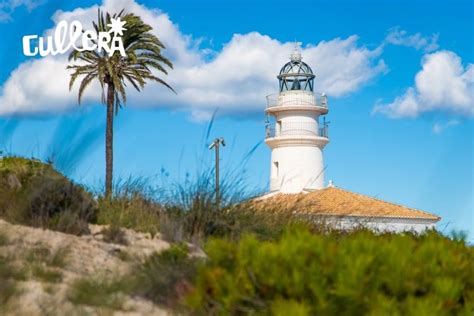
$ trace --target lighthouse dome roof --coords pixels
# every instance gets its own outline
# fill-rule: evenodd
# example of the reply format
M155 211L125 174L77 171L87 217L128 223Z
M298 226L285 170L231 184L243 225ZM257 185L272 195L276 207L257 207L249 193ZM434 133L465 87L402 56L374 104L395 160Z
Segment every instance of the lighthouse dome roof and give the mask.
M290 57L290 61L285 64L281 69L280 71L280 75L309 75L309 76L313 75L313 72L310 66L309 66L304 62L302 61L302 57L300 52L296 49L295 50L291 55Z
M291 90L304 90L313 91L313 81L315 76L310 66L302 61L302 57L299 51L295 50L291 55L290 60L282 67L278 76L280 83L280 92Z
M288 74L295 75L313 75L313 71L312 71L311 67L304 62L300 61L298 62L290 61L283 66L280 71L280 75Z

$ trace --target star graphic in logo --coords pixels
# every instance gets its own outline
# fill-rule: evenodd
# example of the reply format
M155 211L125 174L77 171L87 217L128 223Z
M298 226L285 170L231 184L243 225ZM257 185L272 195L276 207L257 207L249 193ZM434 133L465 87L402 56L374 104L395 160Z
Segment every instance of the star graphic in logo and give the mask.
M110 27L109 33L113 33L116 35L123 35L123 31L127 30L123 27L126 23L125 21L121 21L121 19L119 16L117 19L113 18L111 18L111 23L106 25Z

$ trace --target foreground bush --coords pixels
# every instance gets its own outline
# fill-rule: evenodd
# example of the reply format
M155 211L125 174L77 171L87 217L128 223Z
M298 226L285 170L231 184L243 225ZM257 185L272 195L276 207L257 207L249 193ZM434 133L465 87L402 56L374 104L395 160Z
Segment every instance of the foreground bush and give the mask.
M188 301L193 313L205 315L214 314L247 314L251 313L283 315L472 315L474 311L474 250L462 241L453 241L432 232L420 237L409 235L395 235L389 234L378 236L366 231L362 231L344 235L314 235L303 229L294 229L287 232L277 241L260 241L252 236L246 236L236 243L223 240L211 240L205 248L209 258L208 264L199 270L195 288Z
M132 278L134 285L133 293L148 299L156 303L166 305L170 307L176 307L185 295L188 294L191 287L191 283L195 275L199 259L189 256L189 248L184 244L176 244L160 253L153 254L137 267L133 274Z
M0 216L12 222L37 227L41 227L79 235L89 232L87 222L95 219L96 204L92 197L87 191L58 172L52 166L36 160L13 157L5 157L0 159Z

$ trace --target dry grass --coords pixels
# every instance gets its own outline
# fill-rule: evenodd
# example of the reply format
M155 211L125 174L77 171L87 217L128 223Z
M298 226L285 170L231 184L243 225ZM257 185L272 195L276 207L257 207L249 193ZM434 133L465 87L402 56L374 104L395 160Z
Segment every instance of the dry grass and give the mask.
M119 180L114 187L114 194L111 199L107 199L100 197L98 201L98 205L97 224L106 225L134 229L135 231L148 233L154 235L158 233L160 222L160 214L163 210L162 205L157 200L156 193L148 182L148 179L140 178L129 178L123 181Z
M114 225L110 225L102 230L101 233L103 236L103 241L110 243L112 243L124 245L128 245L128 241L126 237L126 234L124 230L118 226Z

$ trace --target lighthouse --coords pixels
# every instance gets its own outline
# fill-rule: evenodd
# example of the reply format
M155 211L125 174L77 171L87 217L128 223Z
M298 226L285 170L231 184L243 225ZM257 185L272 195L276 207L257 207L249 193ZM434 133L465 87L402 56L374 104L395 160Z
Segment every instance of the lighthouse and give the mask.
M315 94L314 89L314 82L315 76L311 68L303 61L299 50L295 49L287 63L282 67L278 76L279 86L279 93L267 96L267 103L266 112L267 116L266 127L266 143L271 149L270 193L295 193L308 192L324 188L324 174L323 149L329 143L328 132L328 126L324 117L328 112L328 102L325 94Z
M270 192L251 201L256 210L287 212L291 214L304 214L306 219L322 220L324 224L336 229L349 230L362 226L377 231L403 232L407 231L420 233L434 228L440 217L423 211L410 208L339 188L331 184L324 187L324 174L323 149L329 143L328 128L325 116L328 112L328 103L326 95L314 92L314 82L315 76L311 68L303 61L300 53L296 48L287 63L282 67L278 76L279 86L279 93L267 96L267 107L266 136L265 141L271 150Z

